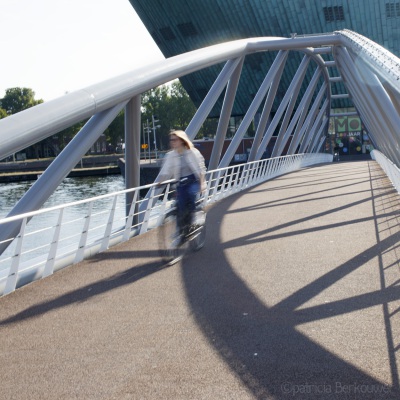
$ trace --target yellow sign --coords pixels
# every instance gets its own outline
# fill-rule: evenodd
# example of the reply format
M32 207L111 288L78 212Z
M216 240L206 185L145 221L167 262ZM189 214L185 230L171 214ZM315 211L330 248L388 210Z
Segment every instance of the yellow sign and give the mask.
M148 148L148 144L142 144L141 147L143 149L147 149Z

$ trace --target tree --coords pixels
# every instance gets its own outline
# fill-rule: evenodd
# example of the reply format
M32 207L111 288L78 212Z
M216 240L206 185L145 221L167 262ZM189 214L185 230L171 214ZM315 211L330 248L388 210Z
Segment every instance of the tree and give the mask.
M203 125L200 130L198 137L200 137L205 138L203 137L213 138L216 134L217 129L219 120L218 118L209 118L207 119L206 119Z
M124 122L125 114L124 109L119 112L119 113L115 119L111 123L104 133L106 135L106 139L109 145L111 145L114 149L124 140L125 130L125 120Z
M142 94L142 119L143 125L149 123L151 129L152 116L154 115L159 122L160 128L157 129L157 144L160 149L168 149L168 134L173 129L186 129L196 110L194 105L180 82L177 80L170 85L164 85L154 88ZM149 142L153 142L152 136ZM145 139L147 143L147 136Z
M26 88L15 87L6 90L5 96L0 100L0 104L1 108L5 110L8 115L14 114L38 104L44 103L42 99L36 100L34 99L35 93L31 88Z
M144 126L149 122L150 134L144 134L144 142L149 144L152 150L154 149L154 133L152 129L152 117L158 120L157 125L161 125L156 130L156 142L159 151L169 149L168 133L175 128L185 130L196 112L196 108L179 80L175 80L170 84L161 85L142 94L142 112L141 119ZM6 90L4 98L0 100L0 119L44 102L36 99L34 90L27 88L14 87ZM57 155L69 142L83 126L86 121L82 121L63 130L52 136L51 140L46 139L33 146L40 146L42 142L53 149L53 153ZM122 110L109 126L104 133L109 144L114 150L124 139L124 110ZM207 136L212 137L215 133L217 120L206 120L197 137ZM41 152L37 149L32 149L35 157Z
M171 88L171 93L170 112L174 115L175 119L174 123L174 127L180 129L186 129L196 111L196 108L190 98L186 91L179 80L177 80L172 83Z
M87 121L88 120L84 120L84 121L79 122L59 132L55 135L54 134L53 139L57 137L56 141L57 143L56 148L53 148L53 150L56 155L62 150L66 147L66 146L73 138L83 127Z

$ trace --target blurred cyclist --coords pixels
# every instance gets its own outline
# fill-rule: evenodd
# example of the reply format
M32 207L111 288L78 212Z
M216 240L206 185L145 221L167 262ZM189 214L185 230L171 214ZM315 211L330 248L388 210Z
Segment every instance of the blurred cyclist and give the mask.
M158 179L158 181L162 181L170 179L174 179L178 182L177 189L177 208L178 214L177 218L179 231L181 235L185 227L194 223L194 214L198 195L205 191L206 187L205 180L205 168L204 159L200 152L196 149L185 132L180 130L172 131L169 135L170 145L172 150L166 154Z

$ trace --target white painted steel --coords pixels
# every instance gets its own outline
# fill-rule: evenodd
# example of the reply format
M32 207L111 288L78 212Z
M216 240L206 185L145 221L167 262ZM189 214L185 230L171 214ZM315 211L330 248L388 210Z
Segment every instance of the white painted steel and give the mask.
M197 50L158 62L77 91L69 93L59 98L28 109L0 121L0 160L61 130L118 104L125 102L147 90L198 70L230 60L239 59L245 55L260 51L297 50L306 51L308 47L328 45L338 45L342 42L340 36L333 34L292 39L276 37L249 38L220 44ZM309 54L314 52L309 48Z
M0 220L0 295L10 293L23 284L48 276L59 269L72 264L155 227L169 204L167 192L163 194L160 187L153 184L47 209L31 212L26 210L38 209L96 139L101 134L121 108L134 99L129 113L133 119L131 128L126 131L128 138L138 147L131 157L138 155L140 95L147 90L193 72L221 63L225 65L185 131L193 139L226 86L223 114L216 140L220 147L214 150L212 166L219 165L219 169L207 172L207 189L205 201L209 204L264 181L307 166L332 161L333 155L316 153L323 145L330 112L331 84L343 80L375 146L386 155L374 150L373 155L382 166L399 191L399 169L387 157L400 164L399 130L400 92L400 60L379 46L358 34L345 30L333 34L286 38L251 38L217 45L183 54L86 88L0 120L0 159L18 151L82 120L92 117L81 131L19 202L7 218ZM256 95L224 156L219 160L229 114L233 103L242 63L246 55L264 51L279 51L278 56ZM302 52L305 57L268 127L267 123L289 49ZM266 95L264 107L248 163L228 168L237 147ZM296 113L292 115L299 90L309 59L317 66L318 74L311 81ZM279 124L280 129L274 154L280 155L292 135L288 156L260 160ZM88 209L87 215L66 216L70 210L83 205ZM329 77L328 67L337 67L341 79ZM50 215L48 225L36 228L35 221ZM324 61L320 54L332 52L335 61ZM98 201L108 201L110 208L96 207ZM145 189L149 191L146 199L140 199L138 192ZM367 87L365 81L375 83L375 91ZM43 241L39 244L32 245L32 240L38 237ZM313 154L294 154L309 151ZM335 98L348 97L344 94Z
M19 272L20 263L20 259L22 251L22 247L24 238L25 227L26 228L27 219L25 216L22 220L21 228L19 233L16 239L16 248L14 253L11 259L11 263L8 274L4 290L4 294L10 293L16 289Z
M60 238L60 234L62 223L63 213L64 209L62 207L59 214L58 221L55 227L54 232L53 240L51 244L43 274L43 278L51 275L54 271L55 260L57 252L58 245Z
M86 118L92 117L86 125L54 161L33 186L15 206L9 215L16 215L40 208L64 178L123 107L135 97L137 105L131 114L139 118L139 100L141 93L171 80L214 65L226 63L186 130L189 137L193 139L228 82L232 84L237 68L246 56L255 52L279 51L278 60L289 50L303 53L307 62L312 60L320 71L324 100L331 104L330 78L326 67L337 67L345 63L327 62L321 56L323 46L328 46L330 50L342 46L345 42L355 52L359 47L358 36L354 39L351 32L340 31L326 35L318 35L290 38L265 37L244 39L208 47L167 59L162 62L139 69L28 109L6 118L0 120L0 159L18 151ZM277 127L281 124L281 129L278 136L278 145L272 154L279 156L288 142L290 131L286 130L288 122L293 120L292 114L294 102L305 72L301 66L270 124L265 134L264 128L270 113L271 102L275 97L275 86L284 68L284 64L277 61L277 71L272 67L267 76L272 80L259 128L254 141L249 160L257 160L261 159ZM296 126L296 147L292 146L291 153L310 151L320 141L309 128L314 126L316 130L325 117L316 110L312 113L313 119L298 119L305 124ZM219 164L218 159L219 151L215 151L212 166L224 167L229 165L238 145L255 113L262 98L263 91L259 91L256 102L252 103L240 127ZM0 235L0 253L8 246L3 243L9 238L14 237L20 228L18 224L4 225ZM134 128L127 130L127 142L130 138L134 144L139 142L140 123L136 119ZM137 158L140 148L127 152L127 165L132 164ZM221 144L225 133L222 124L215 142ZM146 218L147 203L142 203L143 214L138 215L139 220ZM397 88L389 87L392 98L396 98ZM327 123L319 133L323 136L327 134ZM226 110L230 108L234 98L228 98ZM225 91L230 97L234 96L235 89ZM132 176L130 167L127 182L138 176ZM373 47L373 52L383 57L383 53ZM313 105L319 107L319 95ZM328 118L331 107L327 107L325 113ZM341 52L333 51L340 59ZM373 138L375 132L369 132Z
M231 116L232 110L243 65L244 57L237 66L230 79L226 89L223 105L221 110L215 139L210 159L208 169L216 169L221 156L225 137L228 130L229 120Z
M157 184L149 185L117 192L59 206L28 213L0 220L0 230L2 225L14 221L22 221L22 227L16 238L15 248L10 247L9 251L0 256L0 296L9 293L24 284L50 275L55 271L84 259L106 249L111 246L154 228L159 224L159 216L165 212L169 205L167 194L171 191L169 181L165 193L150 197L149 206L144 212L146 214L140 225L132 225L139 208L138 194L140 190L149 189L153 194ZM291 172L303 167L332 161L332 154L298 154L296 155L267 159L210 171L207 174L207 189L205 197L205 203L210 204L257 184L283 174ZM48 246L39 246L33 249L28 243L25 249L24 245L26 240L26 221L36 217L43 219L45 214L55 213L54 224L30 232L29 237L42 236L44 231L48 230L47 236L49 236ZM66 238L63 234L63 225L67 224L65 216L67 211L83 204L88 211L72 222L77 231L70 233ZM110 199L110 207L107 213L94 211L97 202L105 199ZM134 203L130 204L130 214L125 218L125 203L117 198L125 200L126 193L133 192ZM34 259L23 260L23 255L36 252ZM31 222L34 226L34 218Z
M399 167L395 164L382 153L376 149L371 152L371 156L373 160L377 161L390 180L396 190L400 195L400 171Z

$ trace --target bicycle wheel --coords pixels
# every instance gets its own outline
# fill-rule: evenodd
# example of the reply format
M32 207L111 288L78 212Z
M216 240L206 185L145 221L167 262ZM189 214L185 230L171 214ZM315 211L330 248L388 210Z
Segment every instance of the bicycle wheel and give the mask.
M161 225L160 225L158 233L159 249L159 254L162 259L170 265L171 265L177 262L183 257L184 251L184 247L182 244L182 240L181 236L177 233L176 213L172 211L166 214Z
M206 221L206 213L202 210L196 212L196 218L197 222L193 226L194 229L191 232L189 238L189 246L192 251L197 251L201 249L205 244L206 230L205 219Z
M206 232L206 228L205 224L200 226L195 226L194 230L191 234L189 240L189 246L192 251L197 251L201 249L204 245L205 243Z

